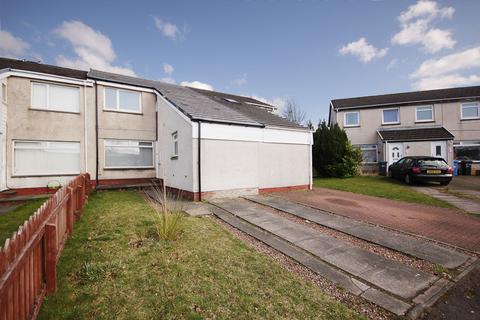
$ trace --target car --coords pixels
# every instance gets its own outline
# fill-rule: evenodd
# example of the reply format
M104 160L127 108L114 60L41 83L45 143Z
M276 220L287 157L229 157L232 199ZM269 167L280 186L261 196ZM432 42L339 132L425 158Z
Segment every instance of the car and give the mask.
M442 185L448 185L452 179L453 175L453 170L443 158L427 156L409 156L402 158L388 167L388 173L390 177L404 180L406 184L410 185L420 181L425 182L438 182Z

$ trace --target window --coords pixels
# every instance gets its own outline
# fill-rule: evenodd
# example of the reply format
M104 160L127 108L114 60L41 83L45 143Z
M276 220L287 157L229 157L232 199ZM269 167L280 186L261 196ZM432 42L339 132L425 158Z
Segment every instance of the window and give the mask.
M358 126L359 126L359 112L346 112L345 115L345 127Z
M74 142L38 141L14 141L14 175L20 175L24 176L35 175L74 175L80 173L80 142Z
M173 150L172 158L177 158L178 156L178 132L174 132L175 133L172 133L173 148L172 152Z
M463 103L461 106L461 119L479 119L480 117L480 107L479 103L472 102L474 103Z
M149 141L114 140L105 140L105 169L125 169L134 168L132 169L150 168L154 168L154 161L153 142Z
M382 124L397 124L400 122L399 119L399 109L397 108L393 109L384 109L382 112Z
M2 83L1 86L1 99L3 103L7 103L7 87L5 83Z
M425 122L432 121L434 120L433 115L433 106L421 106L416 108L416 122Z
M357 147L361 149L363 157L363 163L376 163L378 162L377 151L377 145L354 145Z
M115 111L137 113L141 113L141 93L129 90L117 89L113 88L105 87L104 94L105 92L104 103L104 109L109 110Z
M32 82L32 87L31 102L32 108L46 110L55 111L72 112L76 113L80 112L79 108L80 104L80 93L78 87L63 86L43 83Z
M480 160L480 141L466 141L464 142L456 143L454 146L454 159L457 160Z

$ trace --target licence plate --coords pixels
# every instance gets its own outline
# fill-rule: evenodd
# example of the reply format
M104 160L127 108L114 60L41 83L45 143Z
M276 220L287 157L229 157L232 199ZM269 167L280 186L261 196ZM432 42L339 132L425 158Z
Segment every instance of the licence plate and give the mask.
M441 174L441 170L427 170L427 174Z

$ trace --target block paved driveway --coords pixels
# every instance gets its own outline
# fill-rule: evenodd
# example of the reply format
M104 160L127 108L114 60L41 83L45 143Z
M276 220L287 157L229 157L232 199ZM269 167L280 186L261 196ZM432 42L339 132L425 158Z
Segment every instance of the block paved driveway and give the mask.
M457 246L462 248L480 253L480 217L469 216L452 209L447 209L430 206L368 196L347 192L321 188L314 188L314 190L305 192L288 192L275 194L288 200L301 203L337 214L402 231L415 234Z

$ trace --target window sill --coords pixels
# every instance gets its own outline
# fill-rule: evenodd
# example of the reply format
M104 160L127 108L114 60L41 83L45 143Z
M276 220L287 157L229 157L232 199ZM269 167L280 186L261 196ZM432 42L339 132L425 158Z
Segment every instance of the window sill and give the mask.
M382 123L382 126L392 126L399 125L402 123L398 122L394 122L396 123Z
M356 128L360 127L360 125L345 125L344 128Z
M150 167L104 167L103 169L108 171L123 170L152 170L156 168L153 166Z
M20 178L37 177L51 177L70 176L76 176L80 174L80 172L76 173L67 173L49 174L14 174L10 177L15 178Z
M127 111L119 110L107 109L103 109L104 112L108 112L119 113L135 115L143 115L143 113L141 112Z
M478 118L461 118L460 121L473 121L478 120L476 121L480 120L480 117L476 117Z
M436 121L434 120L416 120L415 123L421 123L419 124L424 123L432 123Z
M171 156L171 158L169 159L173 160L177 160L178 159L178 155L176 156Z
M43 109L31 107L30 106L29 110L34 111L49 112L58 113L73 114L80 115L80 112L72 111L53 110L47 109Z

